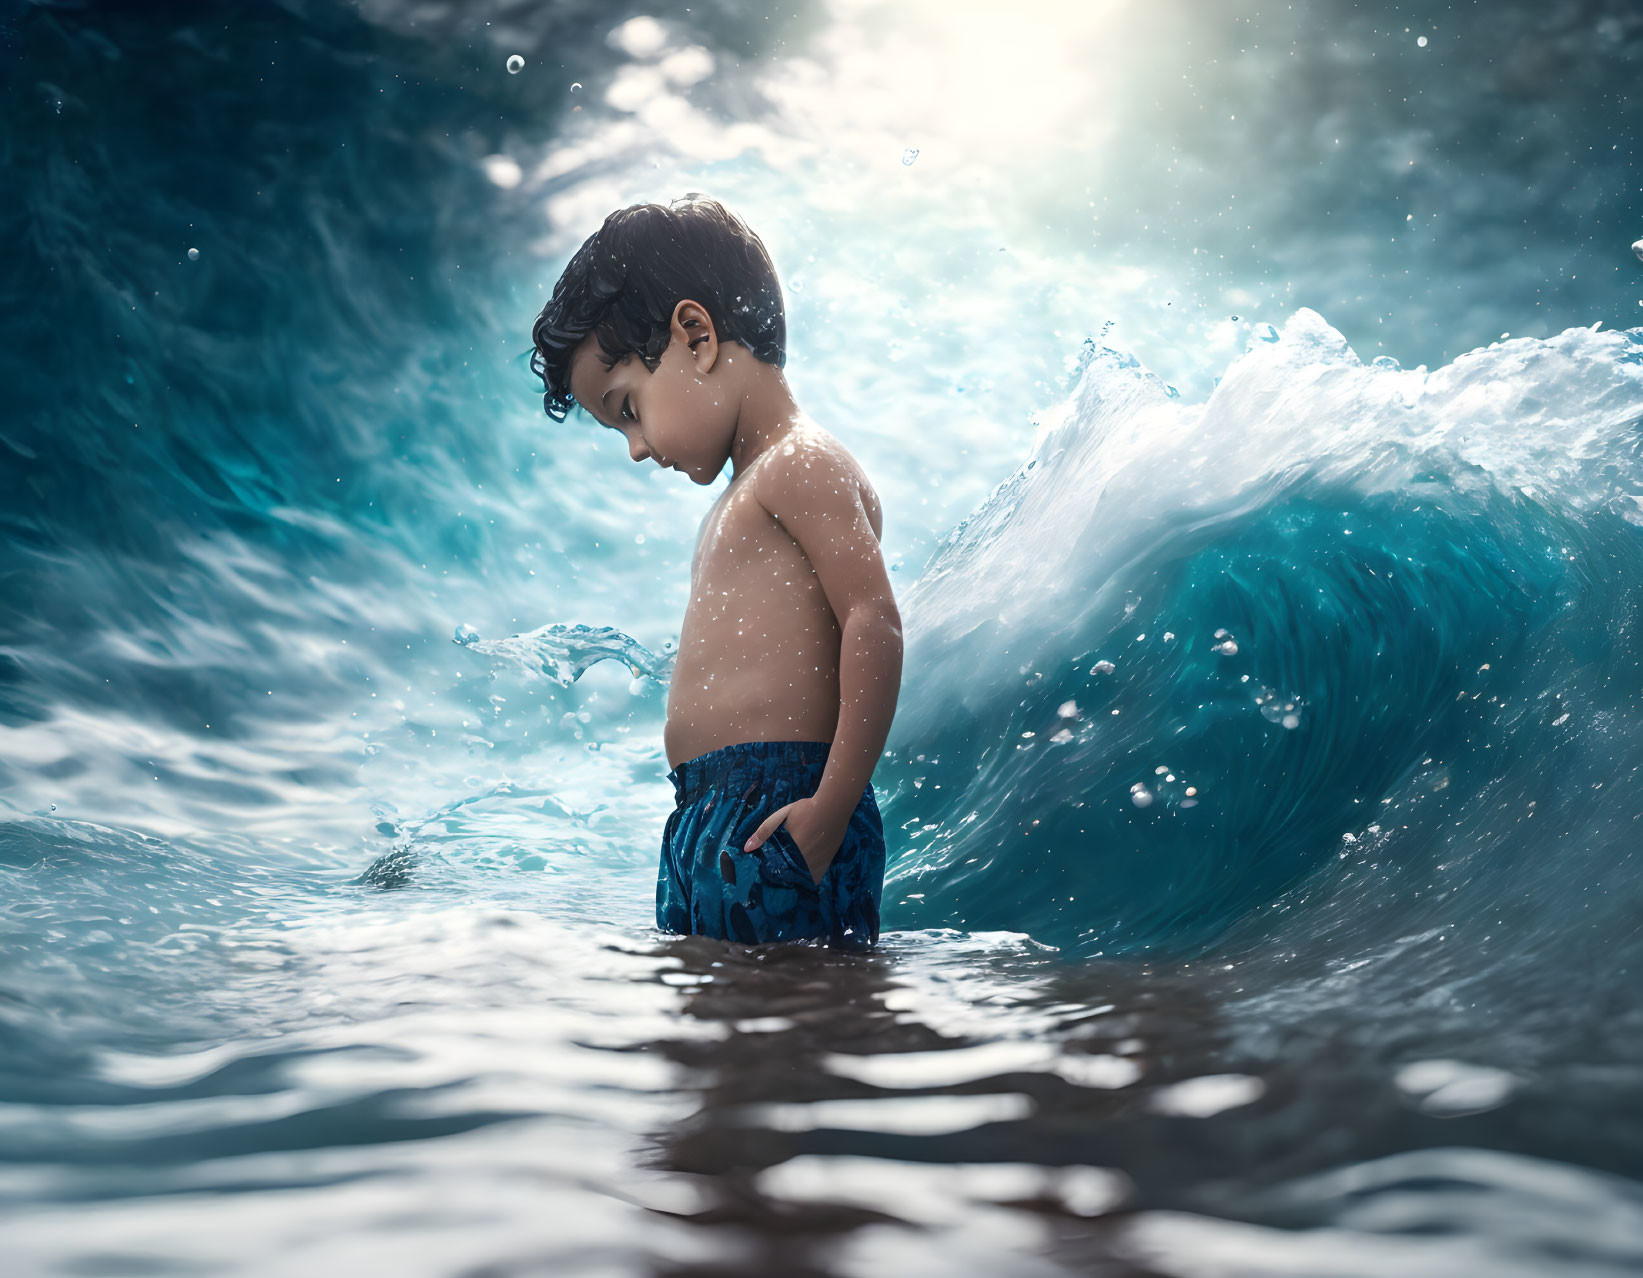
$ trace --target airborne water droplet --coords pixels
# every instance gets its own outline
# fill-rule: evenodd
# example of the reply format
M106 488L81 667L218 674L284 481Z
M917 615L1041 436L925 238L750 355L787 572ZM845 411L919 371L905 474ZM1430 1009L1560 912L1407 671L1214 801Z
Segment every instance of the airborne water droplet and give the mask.
M905 166L911 166L916 160L920 153L919 148L907 148L903 153L901 162Z
M187 251L187 257L191 260L198 260L199 256L200 256L199 251L196 247L190 247Z
M511 74L516 74L524 67L524 60L521 55L515 54L509 56L506 62L506 69Z

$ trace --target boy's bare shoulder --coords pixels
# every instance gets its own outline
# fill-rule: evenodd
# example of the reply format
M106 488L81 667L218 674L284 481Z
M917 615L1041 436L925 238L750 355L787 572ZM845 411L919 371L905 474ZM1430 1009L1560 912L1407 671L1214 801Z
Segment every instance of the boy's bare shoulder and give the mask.
M879 498L860 463L834 435L806 420L794 427L758 460L753 487L759 503L779 521L806 514L849 519L865 516L875 538L882 538L882 511Z

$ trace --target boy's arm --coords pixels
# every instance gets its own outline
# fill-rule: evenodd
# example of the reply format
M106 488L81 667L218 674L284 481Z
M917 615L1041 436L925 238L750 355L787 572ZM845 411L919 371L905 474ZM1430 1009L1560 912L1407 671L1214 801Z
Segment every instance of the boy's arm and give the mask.
M882 752L894 714L899 690L903 652L901 622L878 543L864 506L855 472L836 451L814 440L796 440L795 454L772 458L757 477L755 496L796 541L811 563L842 631L839 664L840 709L834 739L814 800L836 822L840 839ZM826 850L829 861L837 844Z

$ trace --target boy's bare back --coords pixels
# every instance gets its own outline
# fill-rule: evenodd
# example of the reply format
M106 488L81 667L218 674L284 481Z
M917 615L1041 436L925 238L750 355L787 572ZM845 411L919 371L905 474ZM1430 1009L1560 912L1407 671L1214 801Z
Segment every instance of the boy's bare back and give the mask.
M682 623L680 647L668 695L664 747L670 766L736 742L759 740L832 740L838 721L840 629L822 577L783 520L801 516L792 506L801 500L827 539L882 538L880 501L859 465L838 440L811 422L797 425L730 484L703 520L692 561L690 598ZM824 488L836 500L820 504L810 499Z

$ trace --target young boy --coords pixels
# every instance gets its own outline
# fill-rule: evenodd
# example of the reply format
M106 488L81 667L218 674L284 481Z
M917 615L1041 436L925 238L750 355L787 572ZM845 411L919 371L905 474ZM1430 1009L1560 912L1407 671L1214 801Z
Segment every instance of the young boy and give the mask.
M636 205L613 212L574 255L533 327L532 369L543 379L548 416L562 421L574 404L623 437L632 461L674 469L707 486L731 463L731 481L702 522L691 567L691 592L668 696L664 742L677 804L664 829L657 892L658 927L751 943L811 938L860 949L877 941L886 842L870 779L887 737L898 695L902 657L900 620L878 543L882 528L880 502L860 466L841 444L802 413L785 378L785 314L774 267L760 239L718 202L692 193L670 205Z

